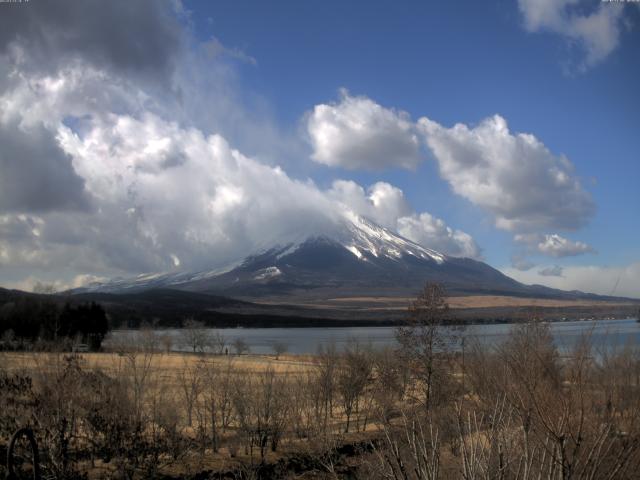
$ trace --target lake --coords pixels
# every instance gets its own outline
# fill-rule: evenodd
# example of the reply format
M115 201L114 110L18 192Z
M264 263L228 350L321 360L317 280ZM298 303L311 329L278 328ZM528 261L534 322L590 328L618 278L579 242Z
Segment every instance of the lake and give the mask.
M218 333L224 337L227 345L231 345L234 340L241 338L249 346L251 353L262 354L273 354L273 345L278 342L286 344L289 353L302 354L312 354L317 352L319 347L334 344L338 350L343 350L348 343L354 339L363 344L369 344L376 349L396 345L395 334L395 327L335 327L333 328L245 328L205 329L212 334ZM549 323L556 344L561 351L569 349L586 333L590 333L595 347L620 348L626 345L640 345L640 323L635 319L622 319L620 320L592 320L557 322ZM489 346L498 344L506 338L514 324L493 324L489 325L470 325L461 334L464 338L476 340L482 344ZM183 343L184 332L179 329L162 329L155 332L159 334L167 334L173 337L173 351L188 351L189 347ZM135 331L127 330L117 330L111 333L111 338L105 341L105 345L113 341L135 335Z

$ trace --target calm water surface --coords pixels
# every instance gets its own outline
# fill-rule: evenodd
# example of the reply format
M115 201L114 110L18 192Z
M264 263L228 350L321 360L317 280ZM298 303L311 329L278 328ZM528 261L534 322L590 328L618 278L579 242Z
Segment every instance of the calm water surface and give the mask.
M272 353L274 343L286 343L289 353L304 354L312 354L317 352L319 347L335 344L338 350L343 350L348 343L354 339L361 343L369 344L376 349L396 345L395 334L395 327L341 327L337 328L243 328L207 329L211 334L220 333L228 345L238 338L243 339L249 346L251 353L263 354ZM571 348L584 334L590 334L595 348L621 348L627 345L640 346L640 324L635 318L621 320L577 321L549 323L556 344L561 351ZM460 334L468 341L476 341L488 346L500 344L507 336L514 324L470 325ZM168 334L174 337L173 349L177 351L190 349L183 342L184 335L180 329L157 330L161 334ZM137 332L128 330L112 331L112 340L133 336Z

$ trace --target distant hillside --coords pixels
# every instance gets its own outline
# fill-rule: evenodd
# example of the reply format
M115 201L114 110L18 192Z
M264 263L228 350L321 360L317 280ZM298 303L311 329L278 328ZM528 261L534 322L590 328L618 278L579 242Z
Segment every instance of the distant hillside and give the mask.
M297 327L332 326L395 325L405 318L407 306L411 298L402 299L387 297L389 301L364 297L345 302L338 299L321 303L306 304L267 304L248 302L222 296L168 289L154 289L128 294L90 292L73 295L41 295L0 288L0 320L5 305L23 298L56 302L61 308L67 301L75 305L96 302L103 306L108 315L110 328L136 328L146 324L157 327L180 327L186 319L193 319L215 327ZM537 315L553 320L576 318L618 318L636 315L640 305L640 301L606 302L601 301L591 304L587 301L575 302L558 301L545 303L534 299L505 306L495 302L483 302L482 298L495 299L481 296L472 302L464 301L462 306L452 309L451 316L466 322L495 322L516 321L529 318L533 310ZM451 298L453 304L461 303Z

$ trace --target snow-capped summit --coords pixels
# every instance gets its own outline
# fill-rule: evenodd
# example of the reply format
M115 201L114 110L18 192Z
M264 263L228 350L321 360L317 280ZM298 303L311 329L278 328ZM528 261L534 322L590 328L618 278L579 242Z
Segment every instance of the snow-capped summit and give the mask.
M444 263L446 256L436 251L426 248L406 239L375 223L355 214L346 214L346 226L344 238L342 240L343 245L357 257L361 259L365 258L362 252L367 252L376 257L380 255L395 258L400 258L404 255L411 255L418 258L431 259L439 263Z

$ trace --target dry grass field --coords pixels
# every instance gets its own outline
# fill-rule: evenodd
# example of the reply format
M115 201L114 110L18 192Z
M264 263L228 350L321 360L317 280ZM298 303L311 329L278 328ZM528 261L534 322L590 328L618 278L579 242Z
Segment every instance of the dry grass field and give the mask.
M156 353L150 357L150 369L165 378L176 378L185 371L203 363L222 367L231 362L237 371L249 373L261 373L270 368L277 373L304 373L314 368L313 356L297 355L282 355L276 360L274 356L249 354L241 355L205 355L175 352L168 353ZM0 352L0 357L4 371L20 371L28 373L36 372L40 373L57 368L65 354L45 352ZM90 370L99 369L108 372L122 371L123 363L128 360L125 354L106 352L104 353L84 353L78 354L83 365Z
M36 391L50 391L58 410L60 401L69 405L62 407L66 415L77 416L88 396L91 402L99 404L104 400L120 404L114 410L102 414L112 424L118 426L118 416L129 418L128 422L142 421L148 427L140 434L147 440L179 453L176 458L164 453L145 466L130 458L128 463L135 463L138 471L151 468L155 473L181 478L203 471L237 471L264 462L273 463L286 457L325 447L328 432L338 434L337 441L344 442L345 416L337 399L324 434L317 441L306 432L303 437L290 434L295 429L314 428L311 409L305 402L312 393L309 387L315 380L320 368L316 357L301 355L281 355L277 358L267 355L218 355L129 350L125 352L85 353L74 354L61 352L0 352L0 373L11 376L31 378ZM90 462L80 461L75 465L92 479L111 478L121 466L97 459ZM70 445L79 450L87 448L95 434L84 420L75 424L75 433L68 432ZM377 428L373 423L358 425L362 412L351 417L351 432L345 441L357 441L366 432ZM110 393L91 392L90 383L103 376L116 380Z
M632 302L619 302L588 300L573 300L551 299L528 298L505 296L477 295L473 296L462 296L448 297L447 301L451 309L473 308L516 307L578 307L601 306L632 306L637 304ZM345 297L327 299L327 304L340 305L378 305L379 308L405 310L415 298L407 297Z

